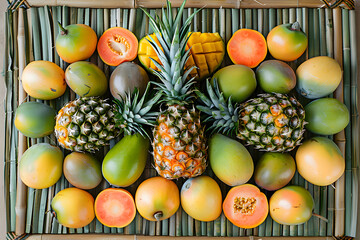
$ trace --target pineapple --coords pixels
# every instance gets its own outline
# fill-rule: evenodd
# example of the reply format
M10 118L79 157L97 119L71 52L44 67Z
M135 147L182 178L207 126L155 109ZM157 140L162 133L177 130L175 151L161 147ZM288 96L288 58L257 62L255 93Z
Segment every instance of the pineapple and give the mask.
M206 167L207 151L206 140L204 136L204 129L201 125L199 112L190 102L193 92L192 87L194 83L194 77L189 80L186 79L196 66L191 66L184 70L185 64L189 57L190 50L185 50L189 35L188 36L191 21L197 11L192 14L180 28L180 23L185 4L185 0L179 9L177 14L173 19L171 4L167 0L167 9L162 11L162 17L157 16L156 20L147 12L143 10L148 17L155 34L158 41L156 41L149 35L149 42L155 51L161 63L151 59L158 70L153 69L153 73L160 79L160 82L154 82L163 93L162 101L166 102L166 107L162 110L157 118L153 133L154 138L152 143L154 158L154 166L160 176L169 179L176 179L182 177L194 177L203 173Z
M305 112L301 104L293 97L282 94L274 93L260 94L257 98L251 99L242 104L233 105L230 98L226 101L219 89L216 79L214 79L214 90L209 81L207 81L207 90L209 98L199 91L195 91L205 105L199 105L198 109L208 115L206 120L212 123L209 129L217 132L221 132L229 134L236 133L238 138L246 142L247 145L254 145L256 149L272 152L285 152L290 151L300 144L303 137L305 123Z
M65 105L59 112L56 119L55 134L61 146L72 151L85 152L83 151L92 152L97 151L101 147L108 144L109 140L117 136L123 131L126 136L137 132L144 136L148 136L147 132L143 129L142 125L148 125L153 126L154 121L158 113L150 111L161 96L161 92L159 92L148 101L145 101L150 84L149 83L141 99L139 96L139 92L136 88L133 93L126 93L126 98L121 101L115 99L115 105L110 105L107 100L102 100L97 97L85 97L77 99Z
M64 148L72 151L85 152L93 152L97 150L102 146L106 145L108 141L117 136L120 132L120 127L115 126L114 117L114 106L110 105L107 100L103 100L97 97L83 97L68 103L59 111L56 118L55 135L60 145Z

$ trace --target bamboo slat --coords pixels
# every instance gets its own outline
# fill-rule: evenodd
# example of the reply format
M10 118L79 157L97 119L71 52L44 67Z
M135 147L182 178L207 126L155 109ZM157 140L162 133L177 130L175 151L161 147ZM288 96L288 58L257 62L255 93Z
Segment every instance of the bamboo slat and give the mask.
M344 235L345 215L345 203L344 199L345 179L344 174L340 179L336 181L335 186L335 225L334 234L337 238ZM342 44L342 22L341 9L337 8L333 10L334 36L334 57L337 62L343 67ZM345 157L345 145L346 141L345 136L345 131L343 130L334 136L334 141L338 146L344 157ZM341 102L344 102L343 89L343 79L334 93L334 97Z
M22 72L25 67L26 62L25 45L25 36L24 13L24 9L19 9L18 30L18 35L17 40L18 38L19 56L19 73L20 79L18 92L19 90L18 101L20 105L26 99L26 94L22 87L21 78ZM18 167L17 186L17 194L15 210L16 212L16 228L15 233L18 235L25 233L26 204L26 195L27 187L23 183L20 178L19 171ZM22 155L26 150L27 148L27 139L23 134L19 132L18 135L18 161L19 163Z
M186 7L198 8L202 7L211 8L277 8L303 7L307 7L314 8L323 7L324 3L320 0L290 0L286 1L280 0L268 0L264 1L244 0L209 0L205 2L200 0L188 0ZM165 0L154 1L150 0L124 0L120 1L114 0L104 0L100 1L94 0L26 0L32 6L42 6L46 5L51 6L60 6L64 5L72 7L79 7L102 8L132 8L136 7L155 8L161 8L166 4ZM182 0L173 0L172 3L173 6L178 7L182 4Z
M214 236L238 237L237 239L288 239L280 236L298 236L302 239L328 239L330 235L341 236L345 234L355 236L358 197L349 193L358 191L356 175L359 155L356 149L358 141L354 135L346 134L347 141L345 145L345 135L335 135L335 140L342 150L347 160L347 178L337 182L335 190L331 187L318 187L308 183L297 173L292 183L306 187L315 198L315 212L329 219L329 224L313 218L305 224L294 226L284 226L273 221L270 217L257 228L247 230L236 227L222 215L216 221L206 223L195 220L189 216L180 208L176 214L169 219L156 223L145 220L138 213L134 221L127 227L118 229L105 227L95 219L90 225L77 229L69 229L60 225L48 214L45 219L44 211L48 210L52 197L59 191L70 186L64 177L52 188L41 190L29 189L28 194L18 200L28 201L24 212L27 216L24 220L23 231L30 233L99 233L86 235L87 239L162 239L162 235L177 236L177 239L188 239L181 236L201 236L205 239L219 239ZM355 31L346 32L346 26L355 27L355 15L352 11L336 9L335 10L306 8L302 5L305 1L288 9L268 8L271 1L253 3L264 7L259 9L243 8L249 1L237 1L239 7L220 8L212 6L212 1L208 1L205 9L195 17L191 31L219 32L226 43L236 30L243 27L257 29L266 36L271 29L280 23L299 21L303 29L310 37L308 52L297 61L291 63L294 68L307 58L319 55L333 56L341 63L344 55L344 67L349 75L342 85L336 91L334 96L340 99L344 98L352 114L350 127L353 132L358 130L357 95L356 75L357 67L356 57L353 53L356 48ZM84 23L90 25L99 37L108 27L119 26L131 29L139 39L150 31L147 17L138 9L133 9L134 6L159 7L147 1L138 0L125 8L107 9L107 3L101 5L101 9L92 9L92 1L87 1L86 7L69 4L69 1L54 1L57 5L62 2L64 6L51 6L51 16L48 7L32 8L27 15L27 21L22 20L24 16L24 10L20 9L15 24L11 16L12 25L17 25L11 34L18 35L17 46L10 46L10 49L17 50L19 73L11 69L6 76L19 91L19 95L12 90L8 97L16 97L8 101L15 106L14 101L20 104L25 97L20 94L22 88L14 83L27 61L22 56L37 60L44 59L53 61L65 69L68 65L59 58L53 46L58 32L56 21L60 21L64 25L76 23ZM69 90L58 101L48 103L58 109L67 102L75 98L75 94ZM109 76L114 68L106 66L95 53L90 60L99 66ZM29 239L69 239L69 235L31 235ZM26 52L22 53L20 49L25 50L27 42L22 34L27 22L31 29L29 39L30 44ZM22 140L25 147L27 143L19 136L13 138L12 146L20 146ZM95 195L104 188L110 186L104 181L98 188L89 192ZM156 175L155 170L149 167L141 179ZM29 139L30 145L38 142L54 141L50 139ZM183 20L197 9L187 8ZM82 239L85 235L72 234L70 239ZM15 175L13 166L8 168L9 178ZM229 188L220 182L224 197ZM159 9L150 9L151 16L159 13ZM226 55L223 66L232 64ZM6 196L9 201L15 196L11 192ZM139 181L129 191L134 194ZM9 210L6 217L15 218ZM104 155L109 149L105 148L99 155ZM215 177L210 169L207 173L210 177ZM177 183L180 190L183 180L179 180ZM109 233L117 233L122 235L103 235ZM174 7L181 1L173 1ZM194 4L197 2L189 0L188 4ZM22 150L18 147L19 158ZM346 216L345 213L345 202L346 198ZM110 147L117 142L113 141ZM201 7L200 5L187 5ZM142 234L151 236L138 236ZM10 133L15 133L13 128ZM349 83L345 82L348 77ZM314 236L309 238L304 236Z

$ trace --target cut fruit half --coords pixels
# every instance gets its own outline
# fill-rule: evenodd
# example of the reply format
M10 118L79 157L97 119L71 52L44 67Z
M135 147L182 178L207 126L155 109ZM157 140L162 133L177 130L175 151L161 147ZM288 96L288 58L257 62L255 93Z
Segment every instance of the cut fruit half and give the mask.
M195 65L198 69L193 69L190 74L190 77L195 77L198 79L203 79L209 76L218 69L221 64L224 57L225 51L225 46L223 41L219 34L220 33L209 33L193 32L190 37L187 43L185 50L191 49L189 58L185 65L185 69ZM138 57L140 61L145 68L151 72L153 70L159 70L150 58L156 60L160 65L161 63L156 53L148 41L150 39L148 35L140 40L139 44ZM155 34L150 35L157 43L158 41Z
M135 217L136 213L136 209L134 200L131 194L127 190L119 188L108 188L99 193L95 201L95 213L98 220L104 225L110 227L116 227L120 228L124 227L128 225L132 222Z
M227 51L230 58L234 64L238 64L247 66L251 68L257 67L265 58L267 54L267 46L266 41L263 35L259 32L255 30L249 29L240 29L233 34L227 45Z
M260 192L259 188L251 184L244 184L231 188L226 197L223 203L223 209L224 213L228 220L238 227L245 228L254 228L258 226L263 222L264 222L269 212L268 207L268 202L266 197L264 193Z
M138 41L135 35L130 31L124 28L118 27L114 27L105 31L98 41L97 49L99 55L103 62L111 66L117 66L126 61L131 61L135 59L137 55L138 45Z

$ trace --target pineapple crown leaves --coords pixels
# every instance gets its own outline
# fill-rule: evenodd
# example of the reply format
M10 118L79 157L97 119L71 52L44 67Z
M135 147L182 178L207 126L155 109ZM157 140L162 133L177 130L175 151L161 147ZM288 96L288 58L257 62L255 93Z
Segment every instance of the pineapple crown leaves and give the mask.
M190 29L192 19L201 9L196 11L188 17L184 24L180 28L180 23L185 5L186 1L183 2L174 18L170 1L167 1L167 9L162 8L162 16L155 15L155 20L146 10L142 9L149 18L150 23L154 31L159 44L149 35L147 40L155 51L161 63L161 64L151 58L150 59L159 70L158 71L153 69L153 73L159 78L161 82L154 82L155 85L164 92L166 102L173 104L175 103L184 104L190 100L192 92L191 86L195 83L195 78L187 79L190 73L197 66L192 66L184 70L184 67L190 55L190 49L186 50L185 49L187 42L191 34L188 34Z
M197 108L203 113L207 115L204 121L212 124L207 130L212 132L210 133L219 132L229 135L235 134L238 127L239 114L239 110L240 106L237 104L233 105L230 96L226 101L222 92L221 93L216 78L213 78L213 87L211 84L209 79L206 80L206 89L209 96L208 97L197 89L196 88L195 92L201 102L202 101L203 105L198 105Z
M122 101L115 99L114 102L116 106L115 111L115 125L120 128L124 130L124 135L130 135L136 133L140 133L143 137L147 136L150 140L150 137L144 128L144 125L154 126L156 118L160 113L154 111L150 111L156 103L157 104L163 92L159 91L153 96L149 97L148 94L150 83L148 83L145 91L141 98L139 98L139 92L136 87L133 93L126 92L125 98L121 97Z

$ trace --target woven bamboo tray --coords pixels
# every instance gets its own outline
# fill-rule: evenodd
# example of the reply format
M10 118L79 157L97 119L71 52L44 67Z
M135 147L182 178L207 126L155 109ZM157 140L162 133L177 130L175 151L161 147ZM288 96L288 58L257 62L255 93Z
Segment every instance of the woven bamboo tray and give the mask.
M6 99L5 140L5 196L8 239L12 239L18 235L32 239L162 239L177 235L179 240L187 236L220 237L240 237L237 239L276 239L300 237L300 239L331 239L344 236L355 237L357 224L358 189L359 131L357 93L357 52L355 11L341 8L321 8L324 4L320 0L284 1L225 1L207 0L206 7L195 18L190 31L219 32L226 43L233 33L240 28L251 28L260 31L265 37L272 28L279 24L298 21L309 38L309 47L305 54L297 61L289 63L294 69L305 60L314 56L325 55L335 58L342 66L344 71L343 80L333 96L346 104L351 113L351 122L345 130L331 137L338 144L346 159L346 172L334 185L325 187L315 186L307 182L297 173L293 179L292 184L304 186L313 195L315 202L314 212L328 219L328 223L313 216L307 223L296 226L287 226L278 224L269 217L259 227L247 230L236 227L227 220L223 214L216 221L205 223L193 219L180 208L176 214L169 219L158 222L149 222L137 214L133 222L125 228L108 228L96 220L87 226L77 229L72 229L61 226L49 213L51 200L57 192L71 186L63 176L54 186L47 189L37 190L26 187L19 178L17 164L23 152L33 144L44 142L56 144L54 136L36 139L26 138L15 129L13 122L14 113L18 105L25 101L40 101L28 97L23 90L19 79L26 64L34 60L46 60L54 62L64 69L69 65L62 61L55 51L54 42L59 31L56 21L65 25L77 23L83 23L92 27L99 36L109 27L120 26L132 30L139 39L152 31L147 18L138 7L152 8L149 13L155 14L163 4L163 0L155 2L144 0L105 1L29 0L25 3L33 6L28 9L21 8L7 12L4 23L6 39L4 72L7 89ZM65 94L58 99L44 102L57 109L77 96L68 89ZM139 180L127 189L134 195L137 185L144 179L157 174L149 165ZM205 1L188 0L184 19L198 7L202 7ZM89 60L104 70L109 77L113 68L105 65L95 53ZM90 191L94 196L109 185L104 181L95 189ZM229 188L217 179L225 195ZM110 148L106 148L98 153L99 160ZM222 66L231 64L226 55ZM172 5L178 6L182 1L175 0ZM183 180L177 180L178 187L182 185ZM207 174L215 177L208 167ZM13 3L12 8L18 7ZM112 141L110 147L116 142Z

